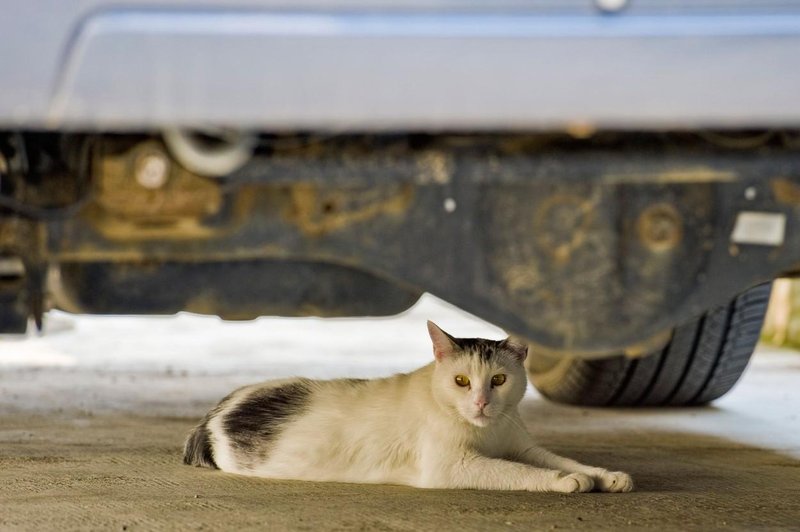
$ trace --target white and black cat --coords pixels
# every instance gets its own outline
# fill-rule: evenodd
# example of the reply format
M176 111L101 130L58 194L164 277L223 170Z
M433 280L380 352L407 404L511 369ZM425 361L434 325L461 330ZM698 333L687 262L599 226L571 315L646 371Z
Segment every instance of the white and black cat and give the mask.
M528 349L509 340L455 339L428 321L435 361L411 373L371 380L346 379L323 381L298 378L261 383L238 389L221 401L191 433L184 448L184 462L234 473L280 479L401 484L418 487L571 492L602 491L625 492L634 488L629 474L587 466L537 447L523 425L517 407L526 389L526 374L523 364Z

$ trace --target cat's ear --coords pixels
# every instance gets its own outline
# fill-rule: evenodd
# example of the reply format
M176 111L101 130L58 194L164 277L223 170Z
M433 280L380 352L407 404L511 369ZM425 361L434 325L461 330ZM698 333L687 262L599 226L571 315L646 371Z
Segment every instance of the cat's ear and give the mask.
M429 334L433 344L433 349L434 355L437 361L440 361L453 355L457 347L457 344L454 338L444 331L431 321L427 321L427 326Z
M516 359L523 363L526 358L528 353L528 346L524 343L510 337L500 342L500 347L504 348L512 353Z

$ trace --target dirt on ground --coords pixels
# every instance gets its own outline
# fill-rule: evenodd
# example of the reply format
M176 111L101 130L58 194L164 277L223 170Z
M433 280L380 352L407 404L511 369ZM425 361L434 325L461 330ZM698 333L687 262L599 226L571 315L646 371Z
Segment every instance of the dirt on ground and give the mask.
M800 528L800 461L784 454L700 434L645 429L617 431L596 429L583 431L581 421L593 414L550 405L539 399L528 399L524 407L528 424L539 434L542 443L557 451L593 464L630 472L638 485L632 494L585 494L573 495L472 491L429 491L396 486L352 485L276 481L236 476L181 464L181 444L186 433L197 420L193 417L142 416L131 413L92 415L85 412L57 412L47 415L13 414L0 417L0 530L157 530L161 529L372 530L434 530L653 529L695 530L781 528ZM625 412L609 416L611 427L616 416L626 417Z
M557 494L413 489L408 487L291 482L242 477L181 464L181 446L187 432L218 399L235 387L270 375L267 368L260 373L228 367L202 373L184 369L165 353L158 364L120 367L101 364L0 364L0 530L376 530L397 531L605 529L702 530L800 529L800 357L795 354L759 352L743 383L714 407L688 410L602 411L553 405L531 391L520 408L528 427L545 447L594 465L631 473L637 489L629 494ZM37 350L51 358L69 351L64 343ZM134 342L135 330L130 337L115 333L115 341ZM194 367L210 367L198 352ZM343 361L333 357L330 368L342 368ZM346 374L358 373L353 361ZM380 372L371 366L361 375Z

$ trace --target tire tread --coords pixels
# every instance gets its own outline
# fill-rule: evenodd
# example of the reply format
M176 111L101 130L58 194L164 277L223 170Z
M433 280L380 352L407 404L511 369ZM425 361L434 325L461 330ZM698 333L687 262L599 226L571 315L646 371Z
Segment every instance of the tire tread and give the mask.
M573 359L561 378L554 382L548 379L546 387L538 385L536 375L531 375L532 382L544 396L554 401L585 406L685 406L706 404L724 395L736 384L745 370L757 343L769 299L771 283L766 283L752 288L737 297L729 304L710 310L703 315L674 329L671 339L663 349L641 358L630 358L622 355L598 360Z

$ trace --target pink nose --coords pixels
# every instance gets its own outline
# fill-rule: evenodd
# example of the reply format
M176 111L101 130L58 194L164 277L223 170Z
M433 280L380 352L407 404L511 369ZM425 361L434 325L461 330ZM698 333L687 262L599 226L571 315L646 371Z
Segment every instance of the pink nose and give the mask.
M484 398L480 398L475 401L475 405L480 409L482 410L485 406L489 404L488 400Z

